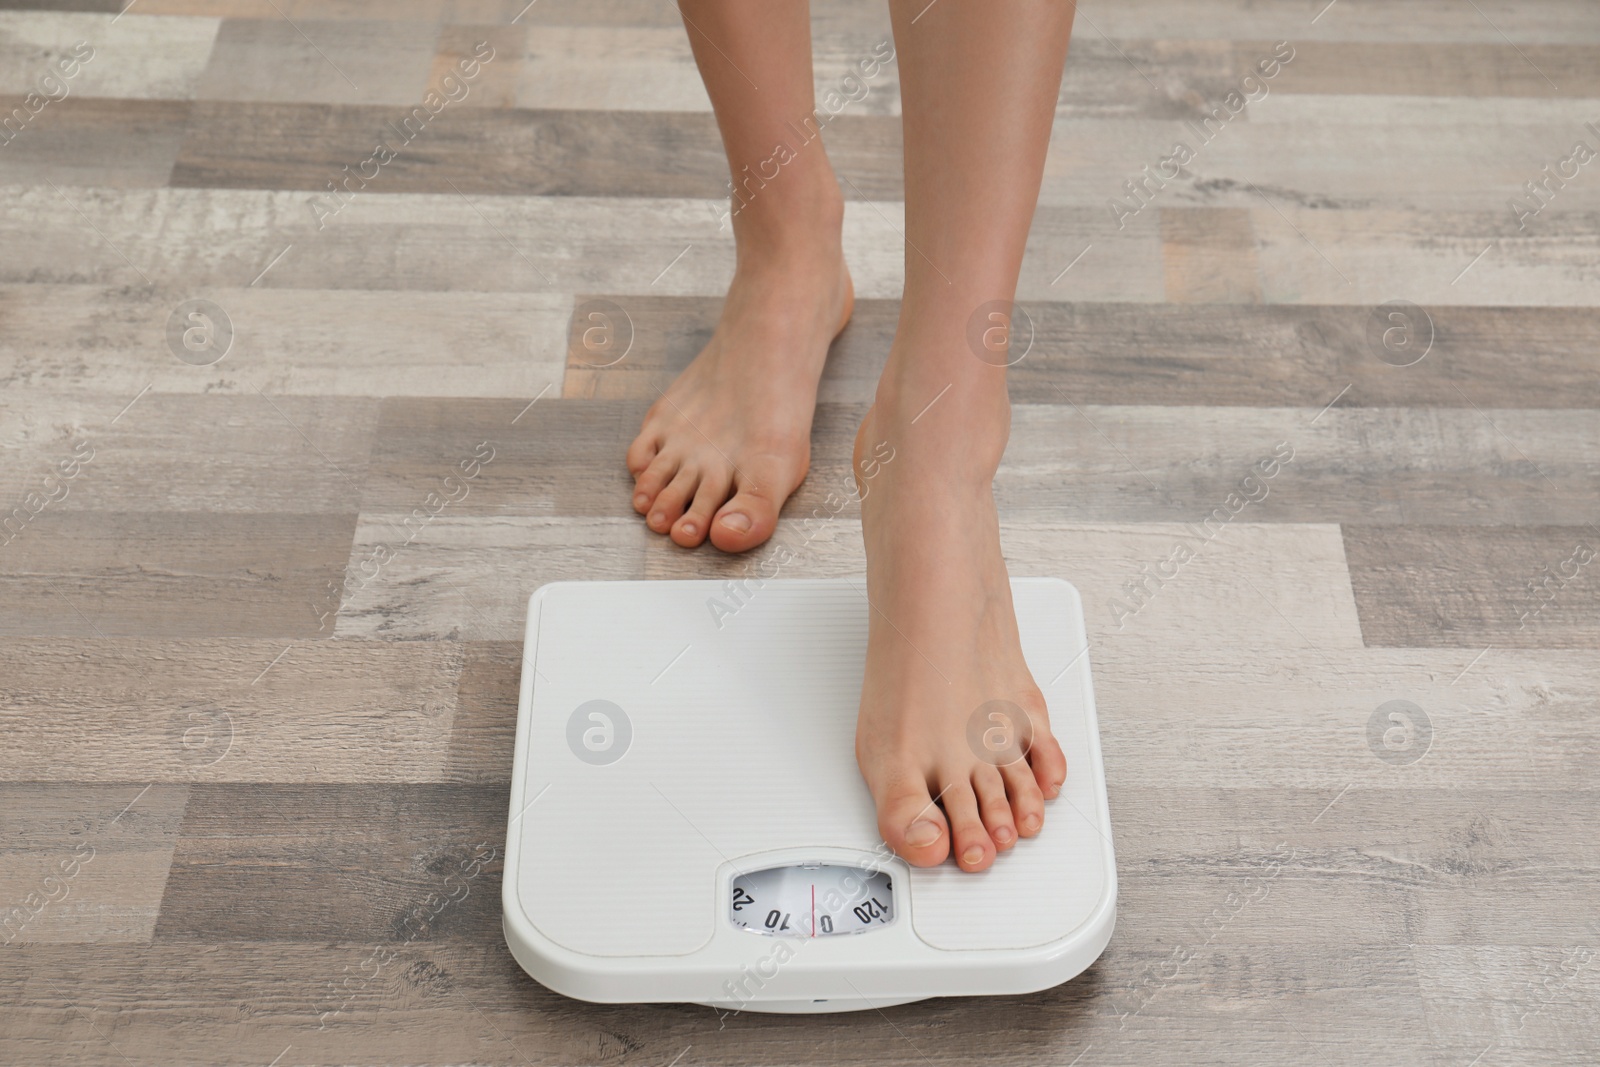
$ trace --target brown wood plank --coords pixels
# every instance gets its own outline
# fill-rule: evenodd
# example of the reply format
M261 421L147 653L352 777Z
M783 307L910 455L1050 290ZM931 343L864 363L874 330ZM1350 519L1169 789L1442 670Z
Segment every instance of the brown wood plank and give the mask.
M410 108L399 106L196 102L172 175L173 186L249 189L290 189L324 193L329 180L342 180L346 164L359 176L348 188L360 193L359 168L380 139L395 153L366 185L373 191L453 193L452 184L464 194L727 198L727 164L712 115L700 113L461 108L447 107L410 130L398 129ZM896 117L840 114L827 124L828 157L857 187L843 186L846 198L898 199L901 194L899 121ZM800 150L806 139L796 134L790 148Z
M1600 532L1593 526L1352 526L1342 528L1352 583L1366 641L1370 646L1544 648L1600 648Z

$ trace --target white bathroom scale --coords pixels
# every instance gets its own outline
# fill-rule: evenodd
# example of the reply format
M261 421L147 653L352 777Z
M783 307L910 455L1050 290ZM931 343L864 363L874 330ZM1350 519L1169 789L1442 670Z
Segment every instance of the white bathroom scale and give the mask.
M1113 931L1116 891L1112 838L1080 596L1060 579L1014 578L1013 593L1025 657L1048 702L1052 727L1068 758L1068 777L1037 838L1022 839L983 873L964 873L950 860L935 868L913 868L891 852L877 833L874 805L854 760L854 736L869 618L864 580L557 582L540 587L529 599L502 896L505 940L519 964L550 990L593 1003L687 1002L736 1011L827 1012L883 1007L930 997L1029 993L1076 977L1100 955Z

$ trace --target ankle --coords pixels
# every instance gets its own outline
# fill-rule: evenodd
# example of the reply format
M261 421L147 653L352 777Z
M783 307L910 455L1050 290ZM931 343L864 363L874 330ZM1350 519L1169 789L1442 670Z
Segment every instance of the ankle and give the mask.
M917 366L897 366L893 354L876 390L870 418L875 440L887 440L899 453L903 448L914 461L906 466L918 465L917 456L956 475L965 472L986 483L997 470L1009 438L1011 412L1003 370L984 366L978 374L958 364L952 367L931 359Z
M738 264L760 266L772 263L793 263L797 260L829 260L842 257L843 198L830 170L822 177L782 173L758 195L743 201L734 201L731 214Z

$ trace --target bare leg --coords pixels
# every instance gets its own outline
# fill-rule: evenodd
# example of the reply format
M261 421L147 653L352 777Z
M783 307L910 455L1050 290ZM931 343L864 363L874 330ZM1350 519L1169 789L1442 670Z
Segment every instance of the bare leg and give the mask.
M871 409L857 437L858 473L880 441L894 452L869 480L861 507L872 615L856 747L858 761L876 801L883 838L911 863L931 866L954 854L961 869L975 872L1043 825L1044 798L1055 796L1066 773L1065 757L1049 730L1045 704L1021 654L991 487L1008 438L1010 412L1002 354L981 359L968 342L969 320L987 303L1012 300L1039 188L1074 11L1071 0L1009 0L987 4L890 0L902 87L906 179L906 283L897 333ZM1028 756L1002 765L984 761L968 742L968 724L976 709L992 700L1010 701L1025 711L1034 735Z
M706 347L649 411L625 458L636 479L633 503L652 529L689 548L709 539L725 551L742 551L765 541L773 532L781 506L806 475L817 386L829 344L849 316L854 295L839 245L844 203L819 135L804 139L813 129L814 98L809 16L807 0L751 5L735 0L679 0L685 25L717 118L735 184L732 224L737 253L736 271L716 331Z

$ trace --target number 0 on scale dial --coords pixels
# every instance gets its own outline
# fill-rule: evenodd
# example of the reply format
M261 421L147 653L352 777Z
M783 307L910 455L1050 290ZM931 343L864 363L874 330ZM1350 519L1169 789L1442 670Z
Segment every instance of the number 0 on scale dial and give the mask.
M890 924L894 918L894 897L889 873L833 864L795 864L736 875L732 884L729 918L734 926L762 935L788 937L813 937L863 933Z

